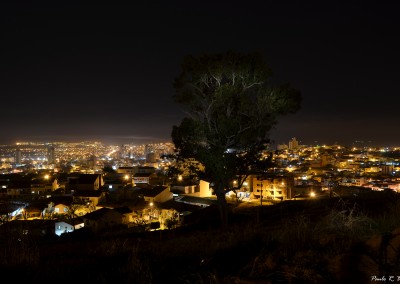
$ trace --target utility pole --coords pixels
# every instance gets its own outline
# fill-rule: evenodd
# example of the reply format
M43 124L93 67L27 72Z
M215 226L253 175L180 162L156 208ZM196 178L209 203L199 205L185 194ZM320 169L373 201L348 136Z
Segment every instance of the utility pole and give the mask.
M263 192L263 178L261 178L260 193L260 206L257 211L257 223L260 223L260 211L262 206Z

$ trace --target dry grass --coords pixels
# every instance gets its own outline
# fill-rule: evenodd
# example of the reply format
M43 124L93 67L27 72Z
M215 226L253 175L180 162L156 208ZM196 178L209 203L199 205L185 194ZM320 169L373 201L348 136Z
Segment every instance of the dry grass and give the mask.
M120 283L305 283L340 283L366 279L369 272L380 271L393 272L400 268L399 262L400 238L392 242L393 246L399 246L399 250L391 249L386 260L381 258L382 244L382 234L394 231L399 226L400 201L394 200L379 212L375 210L373 214L368 210L367 202L356 200L338 199L324 202L282 203L269 208L246 208L241 214L239 209L234 213L232 225L229 230L223 231L217 228L182 230L148 233L135 236L110 236L106 239L95 239L72 243L59 243L44 246L30 240L22 243L7 243L7 248L2 247L0 258L3 268L32 267L29 280L40 281L62 274L79 275L81 282ZM257 222L255 216L260 213L263 221ZM372 236L378 236L377 241L370 245ZM56 254L58 263L52 263ZM378 204L374 199L371 204Z

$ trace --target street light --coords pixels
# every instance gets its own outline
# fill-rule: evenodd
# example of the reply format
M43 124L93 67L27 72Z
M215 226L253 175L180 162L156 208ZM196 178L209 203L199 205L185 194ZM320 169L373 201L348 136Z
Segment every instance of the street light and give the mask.
M154 216L153 207L154 203L152 202L149 203L150 208L149 213L149 220L151 221L152 220Z

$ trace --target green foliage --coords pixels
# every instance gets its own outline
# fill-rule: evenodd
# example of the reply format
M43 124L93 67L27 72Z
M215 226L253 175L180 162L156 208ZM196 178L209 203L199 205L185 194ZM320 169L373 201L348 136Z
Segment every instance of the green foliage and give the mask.
M217 196L219 202L222 225L227 226L227 210L225 196L228 192L240 188L249 174L261 171L260 166L261 153L267 149L269 132L278 121L278 116L296 112L300 108L301 98L300 92L294 89L288 84L277 86L271 85L270 78L272 73L260 53L254 53L244 54L230 51L225 53L213 54L204 54L197 56L187 56L183 61L181 74L175 79L174 85L176 92L174 99L184 107L187 112L188 116L184 118L179 126L174 126L171 135L177 151L178 160L193 159L201 163L203 167L200 171L196 171L198 177L209 182ZM232 185L233 179L238 181L236 185Z
M198 173L204 179L215 184L217 190L231 190L228 185L239 174L248 174L253 171L260 158L261 151L265 150L267 145L269 132L277 122L277 116L295 112L300 108L301 96L299 92L288 85L274 86L270 83L271 71L259 53L240 54L230 51L225 53L215 54L205 54L198 56L187 56L183 61L181 74L175 79L174 87L176 91L175 100L183 106L189 115L182 120L181 125L173 127L172 136L179 158L193 158L201 163L204 167L204 171Z
M77 217L77 211L82 209L82 208L86 207L86 204L82 202L76 202L69 204L67 207L68 210L67 211L65 214L67 219L73 219Z
M300 93L287 84L282 86L273 86L270 82L271 72L259 53L242 54L231 52L221 54L204 54L197 57L191 56L186 57L182 65L182 73L176 78L174 86L176 91L175 100L184 106L188 113L189 117L183 120L181 126L176 131L175 137L192 137L191 143L214 147L222 147L223 151L230 148L242 148L265 141L272 126L277 123L277 116L295 112L299 109L301 100Z

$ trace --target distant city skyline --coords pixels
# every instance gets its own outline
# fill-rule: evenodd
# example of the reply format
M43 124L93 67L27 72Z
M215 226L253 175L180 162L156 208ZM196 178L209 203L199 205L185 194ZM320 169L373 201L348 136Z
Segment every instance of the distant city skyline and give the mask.
M168 142L173 143L170 137L158 137L126 136L83 136L79 137L71 136L49 136L45 137L37 137L33 139L25 138L4 140L0 145L14 145L17 143L25 142L40 143L52 143L59 142L76 143L88 141L93 142L100 142L104 144L111 145L134 144L139 145L157 143L166 143ZM304 139L302 135L297 136L288 134L286 137L272 136L270 140L272 145L277 145L288 144L292 138L296 138L300 144L313 146L320 145L332 145L336 144L350 147L356 144L361 145L381 147L400 147L400 140L398 144L388 142L368 140L359 139L344 141L339 137L328 140L320 139Z
M97 137L92 137L85 139L74 139L37 140L33 140L23 139L8 143L4 143L0 144L0 147L5 146L10 146L15 147L27 145L32 145L30 146L39 145L49 145L55 145L59 143L72 143L70 144L87 142L90 143L100 143L104 145L111 146L133 145L140 146L152 144L156 144L169 143L173 144L172 140L164 139L151 139L147 140L142 138L137 140L130 138L126 138L126 140L101 139ZM272 149L285 145L289 147L294 138L299 146L332 146L337 145L345 147L376 147L399 148L400 145L378 144L370 140L355 140L348 143L340 143L337 141L330 143L325 143L325 142L316 140L309 142L304 141L301 137L292 137L289 139L278 142L272 139L270 140L270 144Z
M3 142L0 145L14 145L17 143L46 143L48 144L62 142L69 143L92 142L98 142L109 145L135 144L140 145L145 144L160 143L164 143L168 142L172 143L172 140L167 138L164 139L159 137L151 137L129 136L114 136L116 137L108 136L82 136L78 137L70 136L64 136L56 137L49 136L45 137L38 137L35 139L22 138Z

